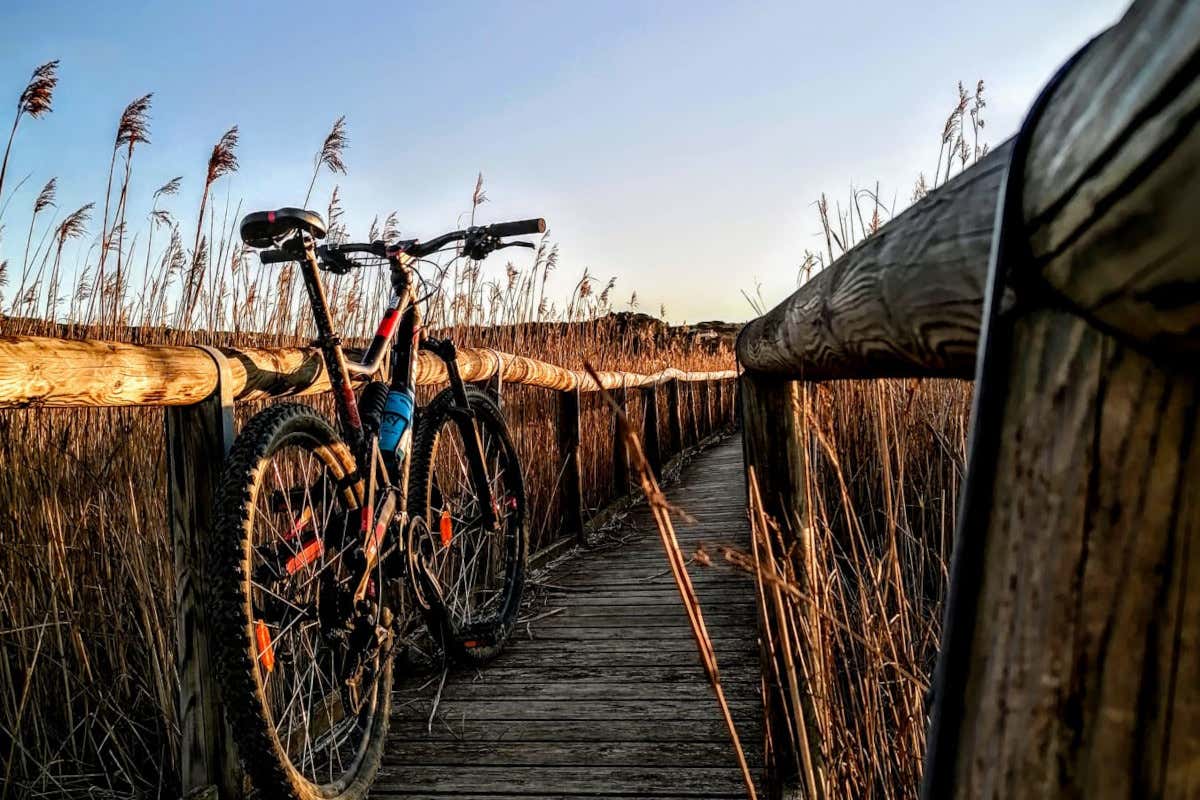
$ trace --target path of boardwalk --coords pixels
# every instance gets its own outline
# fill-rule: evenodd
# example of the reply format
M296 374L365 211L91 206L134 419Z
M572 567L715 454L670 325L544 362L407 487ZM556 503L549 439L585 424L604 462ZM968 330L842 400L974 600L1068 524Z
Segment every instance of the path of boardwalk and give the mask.
M648 510L636 508L619 545L582 553L544 578L548 596L529 615L542 618L521 627L509 648L482 672L449 674L430 733L426 724L438 683L397 693L388 753L372 796L487 798L535 797L730 798L746 796L720 713L701 667L683 609ZM715 648L726 693L756 780L761 774L761 723L753 584L745 576L693 564L690 569ZM689 558L700 543L748 546L740 441L733 438L702 453L686 467L667 497L694 517L695 523L676 523L680 543Z

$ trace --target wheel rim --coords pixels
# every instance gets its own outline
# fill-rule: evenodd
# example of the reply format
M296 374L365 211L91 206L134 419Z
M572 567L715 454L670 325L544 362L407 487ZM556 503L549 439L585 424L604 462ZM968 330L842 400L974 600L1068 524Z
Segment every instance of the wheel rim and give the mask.
M481 506L474 489L459 427L452 423L442 426L435 435L430 456L426 527L421 530L422 540L417 545L427 570L437 582L436 603L453 635L467 637L466 646L480 644L470 639L502 617L515 562L523 509L520 501L517 465L502 440L485 425L478 425L498 524L490 530L483 527Z
M366 750L377 701L380 654L354 658L353 631L339 621L350 619L357 580L347 560L356 547L359 516L341 464L330 449L301 436L285 440L267 456L260 474L251 518L250 601L256 669L262 689L263 705L272 731L291 766L308 782L318 785L342 785L353 775Z

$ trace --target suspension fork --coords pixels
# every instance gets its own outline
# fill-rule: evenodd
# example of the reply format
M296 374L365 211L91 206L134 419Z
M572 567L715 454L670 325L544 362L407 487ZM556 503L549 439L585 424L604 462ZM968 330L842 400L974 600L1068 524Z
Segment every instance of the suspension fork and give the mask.
M494 502L482 443L478 427L475 423L475 415L470 407L465 385L457 366L457 352L453 341L427 338L421 341L420 347L435 353L445 364L455 404L451 414L459 429L464 445L469 469L481 507L480 511L484 528L490 530L496 527L498 515Z

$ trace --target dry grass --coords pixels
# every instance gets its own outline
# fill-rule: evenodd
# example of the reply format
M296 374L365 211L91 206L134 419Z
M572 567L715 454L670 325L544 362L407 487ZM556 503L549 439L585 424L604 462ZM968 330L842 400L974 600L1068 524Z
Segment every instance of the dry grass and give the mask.
M153 409L47 410L0 411L0 796L177 796L177 725L172 554L166 523L161 411ZM784 593L800 634L821 658L804 665L821 704L818 722L827 748L823 781L832 795L911 796L923 746L924 689L936 646L954 500L961 466L968 388L960 384L884 382L823 387L811 394L811 506L797 528L813 541L806 564L792 551L772 551L781 575L810 574L811 594ZM232 127L196 165L202 200L192 214L177 210L182 178L172 178L158 187L146 219L128 217L135 152L149 145L149 95L133 101L119 120L103 197L57 218L52 178L34 200L19 269L0 259L0 334L46 334L171 343L296 344L313 336L298 274L289 266L264 269L235 239L241 205L214 201L221 178L236 169L237 128ZM598 369L726 369L734 362L728 346L669 331L660 322L611 316L613 287L585 274L561 303L546 291L549 276L559 267L556 248L544 238L532 264L523 268L454 261L435 266L427 322L467 346L490 346L577 368L587 360ZM506 387L506 411L527 471L535 548L551 542L558 524L555 398L542 390ZM611 416L594 396L584 398L582 428L585 505L595 510L611 498ZM350 338L370 336L386 297L384 276L358 272L329 282L337 324ZM808 271L873 231L889 216L876 192L855 192L849 211L822 203L828 253L806 261ZM4 175L20 123L50 114L58 62L39 67L21 96L0 171L0 223L15 188L4 197ZM346 125L340 118L316 154L310 195L322 173L345 172ZM962 103L942 151L961 157L970 108ZM333 237L348 236L335 186L325 209ZM380 215L367 237L395 237L396 214ZM470 198L472 220L487 197L478 183ZM641 418L640 397L633 393L631 416ZM658 414L665 439L666 406Z
M0 783L2 796L177 797L177 723L172 554L166 523L162 412L156 408L0 411ZM236 170L237 127L232 127L197 164L202 189L193 227L174 211L183 178L172 178L153 192L151 213L142 221L128 217L134 158L150 141L148 95L132 102L118 122L104 197L59 218L52 215L55 181L49 181L35 199L16 285L5 286L0 266L0 334L41 334L151 342L231 345L308 343L314 333L298 272L291 266L265 268L235 240L240 207L214 201L221 178ZM433 281L426 322L466 346L490 346L581 369L586 358L600 369L656 370L668 366L699 370L731 368L734 356L726 343L704 343L648 317L610 316L612 285L600 286L586 272L569 296L557 305L545 287L559 260L551 241L544 238L530 266L443 261L423 269ZM555 399L549 392L512 386L505 389L506 411L527 471L534 549L550 543L558 528ZM329 292L339 327L350 340L369 338L387 299L386 276L361 271L329 281ZM593 510L611 500L612 420L598 397L585 398L582 421L584 501ZM53 62L36 71L16 120L47 114L57 74ZM346 122L339 119L317 153L313 185L322 171L345 171ZM335 186L326 209L332 237L348 236ZM358 236L394 238L398 221L385 214ZM471 214L487 199L479 183L471 196Z
M929 687L940 640L958 492L964 468L972 384L949 380L886 380L813 383L805 389L806 481L803 511L793 519L769 519L752 499L753 552L723 551L723 560L754 575L768 635L762 638L772 666L763 683L780 704L766 712L785 721L786 741L768 742L768 766L776 775L791 776L811 797L917 798L925 748ZM853 190L845 207L822 195L816 203L826 251L807 254L798 275L801 282L877 231L892 214L874 190ZM913 190L914 201L951 177L954 166L964 170L988 151L980 141L985 103L982 80L971 95L959 83L957 100L942 128L932 186L921 174Z

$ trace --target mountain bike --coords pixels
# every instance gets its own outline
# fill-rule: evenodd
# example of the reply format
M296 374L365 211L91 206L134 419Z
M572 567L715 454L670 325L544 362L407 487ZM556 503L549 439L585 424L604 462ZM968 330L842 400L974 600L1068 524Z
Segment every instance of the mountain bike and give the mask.
M209 621L222 700L242 762L260 795L296 800L364 797L379 767L388 725L398 610L410 595L448 658L470 665L482 663L501 650L514 624L522 596L527 548L526 499L518 456L497 403L488 392L466 385L458 371L454 343L426 335L421 325L415 264L456 242L462 256L478 260L503 247L534 245L503 238L544 232L541 219L471 227L424 241L317 244L327 233L322 217L306 209L287 208L249 214L240 225L241 238L267 263L298 262L315 320L319 348L336 405L336 427L309 405L276 403L252 417L240 432L229 455L217 493L216 524L207 553ZM335 330L320 270L339 274L374 265L389 269L393 296L369 346L359 361L349 359ZM450 384L423 409L414 409L415 366L422 349L443 361ZM352 376L371 379L356 397ZM388 380L379 379L390 353Z

